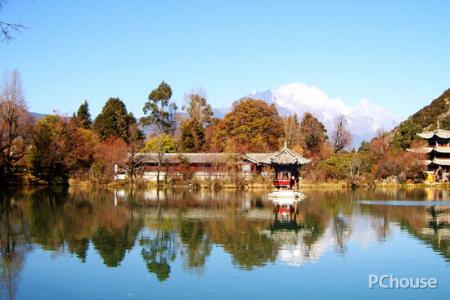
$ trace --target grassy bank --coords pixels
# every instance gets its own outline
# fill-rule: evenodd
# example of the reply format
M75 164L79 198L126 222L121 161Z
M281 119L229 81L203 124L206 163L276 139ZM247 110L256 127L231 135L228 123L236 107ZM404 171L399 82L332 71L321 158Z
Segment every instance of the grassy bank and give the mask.
M380 181L376 181L370 184L353 185L349 182L345 181L322 181L314 182L305 180L301 182L300 189L349 189L353 188L362 189L385 188L396 189L435 188L450 189L450 183L399 183ZM184 182L170 183L160 182L159 188L164 189L173 189L175 188L201 190L234 190L238 189L251 190L271 190L274 188L272 184L267 182L249 182L243 185L237 185L234 183L226 181L214 184L209 181L196 181L194 182ZM109 188L113 189L122 188L126 189L132 187L142 189L154 189L158 188L157 182L140 182L132 184L125 180L116 181L103 185L96 185L92 182L88 180L70 179L68 184L72 187L75 187L83 189L89 189L93 187L100 186L103 188Z

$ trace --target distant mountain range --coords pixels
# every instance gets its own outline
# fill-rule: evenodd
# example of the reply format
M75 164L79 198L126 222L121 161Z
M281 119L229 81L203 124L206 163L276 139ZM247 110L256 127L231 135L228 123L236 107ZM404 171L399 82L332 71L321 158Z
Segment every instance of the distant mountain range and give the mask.
M46 116L46 114L44 114L33 112L29 112L30 115L36 120L38 120Z
M325 93L315 86L309 86L303 83L292 83L273 89L269 89L261 92L257 91L251 93L244 97L263 100L269 103L275 104L278 110L281 115L289 115L296 112L300 119L305 112L310 112L320 120L325 126L329 134L333 131L334 125L334 121L338 116L343 115L346 119L348 128L353 137L352 146L357 148L363 140L369 141L380 131L390 131L402 120L397 116L383 107L372 104L367 99L363 98L354 106L350 106L344 103L342 99L338 98L332 99ZM220 117L230 110L230 108L215 109L215 114Z

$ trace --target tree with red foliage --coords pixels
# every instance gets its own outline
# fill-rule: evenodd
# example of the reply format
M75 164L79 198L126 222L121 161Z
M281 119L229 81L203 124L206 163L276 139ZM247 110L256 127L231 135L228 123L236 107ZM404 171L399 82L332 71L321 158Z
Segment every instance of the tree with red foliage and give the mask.
M114 178L115 172L115 166L122 163L126 160L128 152L128 147L124 140L116 136L112 136L99 143L94 149L94 153L95 161L91 168L91 173L94 179L97 183L104 184L111 182Z

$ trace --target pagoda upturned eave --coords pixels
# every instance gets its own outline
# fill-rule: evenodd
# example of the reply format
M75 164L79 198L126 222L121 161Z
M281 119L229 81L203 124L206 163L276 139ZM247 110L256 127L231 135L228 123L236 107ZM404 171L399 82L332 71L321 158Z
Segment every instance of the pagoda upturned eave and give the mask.
M418 136L425 139L430 139L434 137L437 137L443 139L450 139L450 130L438 129L431 131L427 131L419 133L417 133Z
M413 148L407 149L408 152L411 152L421 154L427 154L432 152L433 151L437 152L438 153L450 153L450 146L437 146L433 147L429 147Z

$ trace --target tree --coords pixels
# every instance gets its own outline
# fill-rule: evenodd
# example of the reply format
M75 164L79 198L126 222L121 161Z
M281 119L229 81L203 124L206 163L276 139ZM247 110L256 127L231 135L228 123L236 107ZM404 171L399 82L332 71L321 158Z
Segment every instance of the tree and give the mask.
M284 137L288 147L292 148L292 149L301 147L301 138L300 125L298 119L297 114L294 114L283 118L284 130Z
M118 98L109 98L109 99L104 106L101 113L95 118L93 125L93 129L99 136L101 140L105 140L110 137L114 136L122 139L126 142L128 142L128 131L131 125L136 124L136 120L132 113L128 113L125 104Z
M152 137L146 142L145 147L145 152L155 153L158 165L157 172L157 184L159 188L161 169L164 163L164 157L165 153L171 153L175 152L175 142L170 136L166 134L161 135Z
M207 129L213 124L214 120L212 108L207 102L205 96L200 92L192 93L186 96L187 105L182 108L188 113L189 117L188 119L183 121L180 126L181 131L179 143L181 152L198 152L206 150L207 147L205 138Z
M84 129L88 129L91 127L92 123L91 115L90 115L88 103L87 101L84 101L84 103L80 105L80 106L74 118L79 125L79 127L86 128Z
M216 134L214 140L214 147L220 151L243 152L258 152L273 151L279 149L280 140L283 135L283 123L274 104L269 105L264 101L247 98L234 103L232 111L225 116L217 125Z
M324 125L315 117L310 113L305 113L302 120L300 124L300 131L302 135L302 141L303 147L308 154L312 156L320 154L321 149L323 145L328 138L326 134L326 130Z
M212 124L213 120L213 113L211 105L207 103L206 98L201 90L197 92L193 92L186 96L187 105L182 108L188 113L190 120L197 119L200 124L203 128L206 128Z
M181 131L180 138L180 152L199 152L203 150L205 142L205 134L204 129L201 124L197 118L192 118L194 119L189 119L182 122L180 127Z
M169 134L174 135L176 124L175 116L176 116L177 105L174 103L169 103L172 96L172 91L170 86L166 83L163 80L156 89L152 90L148 97L148 100L145 104L143 108L144 114L150 113L148 114L150 115L142 117L140 121L142 125L147 126L152 126L155 130L157 134Z
M347 130L346 125L346 119L342 115L338 117L337 117L335 121L335 128L331 138L331 140L333 147L335 154L351 144L351 133Z
M25 28L23 25L15 23L11 23L2 21L0 21L0 30L1 40L4 42L8 42L13 39L13 34L19 32ZM1 12L7 3L7 0L0 0L0 12Z
M416 123L410 118L407 119L407 120L401 123L395 132L393 143L393 145L400 149L404 150L410 147L412 143L416 140L417 140L417 133L419 133L422 129L420 125Z
M118 137L114 136L110 136L110 137L96 145L94 152L95 161L91 168L91 174L94 179L97 183L104 184L111 182L114 178L115 174L116 165L121 165L126 160L128 153L128 147L124 140Z
M0 95L0 181L5 182L9 182L13 180L14 170L16 166L24 156L27 148L31 142L31 116L28 114L22 90L21 78L18 71L14 70L10 74L5 73L3 86Z
M40 120L35 127L35 130L33 138L33 143L30 154L31 171L34 176L51 184L63 184L68 182L69 170L65 162L66 151L65 146L65 140L64 136L65 132L65 123L59 116L49 115Z
M129 127L128 132L128 157L125 162L124 167L126 171L130 183L134 183L136 178L139 174L141 170L140 158L139 158L138 154L141 150L143 146L143 135L137 124L134 124Z
M98 138L96 136L91 130L80 127L78 122L71 119L68 123L66 120L64 138L64 147L65 155L64 160L71 176L83 178L89 171L94 161L94 150L98 142Z

